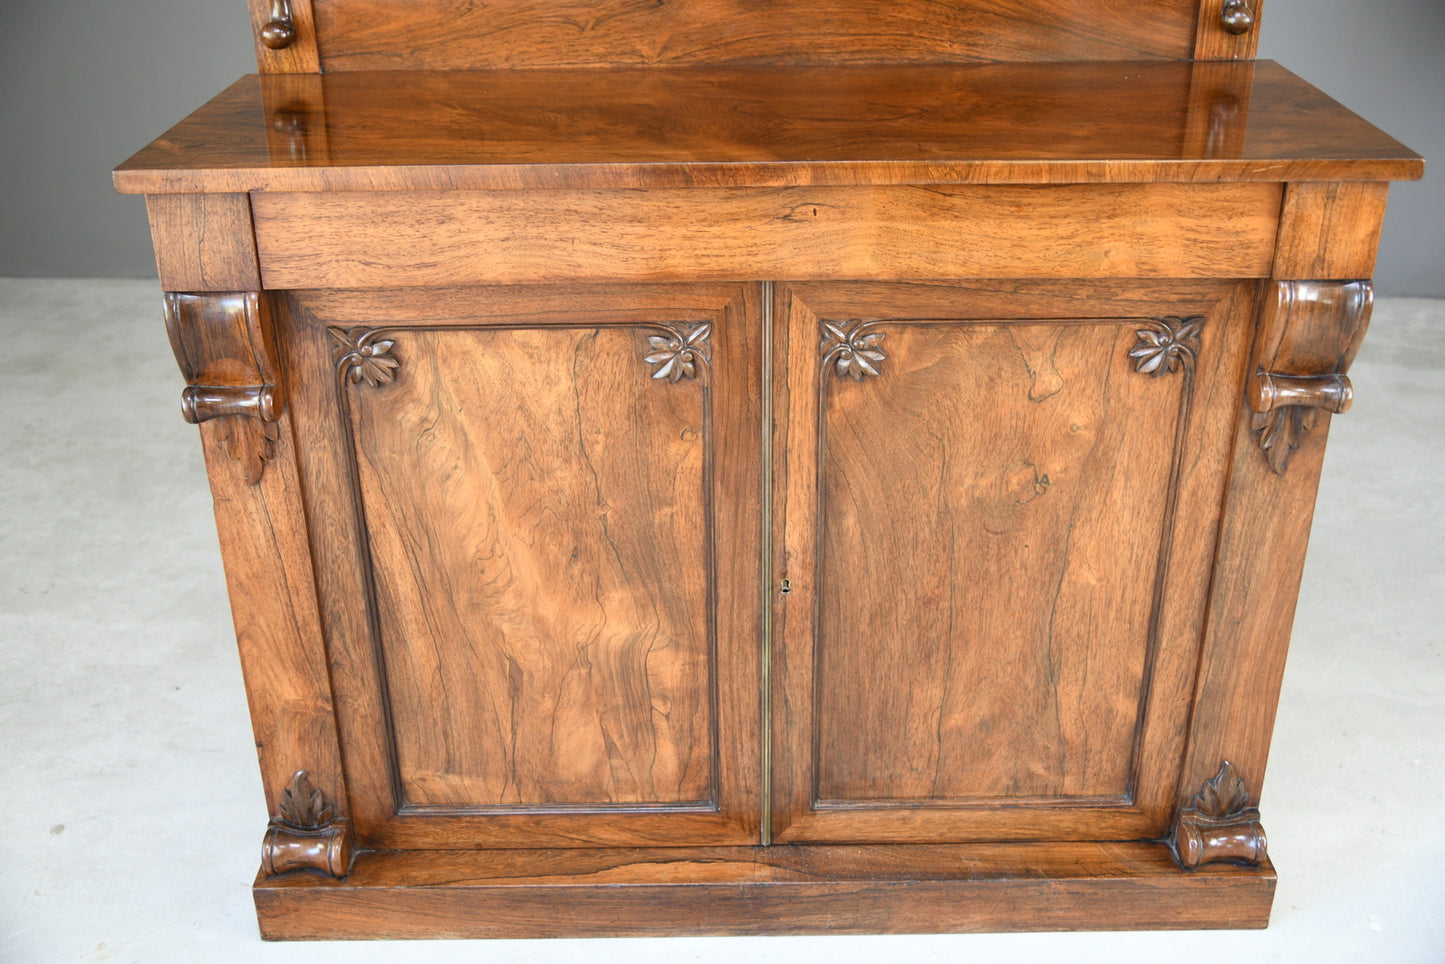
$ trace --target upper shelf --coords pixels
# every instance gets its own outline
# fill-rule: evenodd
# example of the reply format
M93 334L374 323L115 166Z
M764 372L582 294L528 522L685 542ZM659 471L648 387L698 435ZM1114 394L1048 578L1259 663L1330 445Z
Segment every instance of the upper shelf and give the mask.
M1273 62L1132 62L831 67L734 67L529 71L401 71L245 77L116 169L115 184L122 193L560 188L724 187L840 184L1071 183L1190 181L1403 180L1421 177L1424 162L1412 151Z

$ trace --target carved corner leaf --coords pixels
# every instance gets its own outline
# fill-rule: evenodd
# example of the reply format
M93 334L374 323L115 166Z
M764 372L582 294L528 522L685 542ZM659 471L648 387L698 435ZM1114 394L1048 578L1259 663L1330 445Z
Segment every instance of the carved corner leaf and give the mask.
M334 809L319 789L312 784L307 770L300 770L294 774L290 783L283 792L278 811L279 821L298 830L317 830L332 822L335 816Z
M1249 796L1244 782L1230 762L1224 761L1215 777L1206 782L1193 801L1193 809L1205 816L1215 819L1228 819L1243 814L1247 807Z
M336 816L334 808L321 791L313 785L306 770L296 772L282 794L277 815L271 819L262 847L262 866L265 873L275 875L298 870L320 871L342 879L349 872L355 852L355 845L348 820Z
M824 368L831 364L838 375L858 379L881 376L881 366L887 357L880 345L886 334L873 330L877 322L849 321L844 322L825 321L821 323L823 334L821 346Z
M1205 319L1201 315L1184 318L1171 316L1151 320L1150 327L1137 329L1138 341L1128 354L1135 362L1135 371L1155 378L1181 369L1191 369L1197 356L1201 330Z
M676 383L685 377L694 378L710 363L710 342L711 324L704 322L685 327L682 323L677 323L659 326L663 333L648 336L649 353L644 356L645 363L657 366L652 373L652 378Z
M1266 413L1254 413L1251 424L1259 446L1272 470L1278 474L1285 474L1293 452L1300 448L1306 435L1315 426L1317 409L1300 406L1283 406Z
M265 463L274 457L276 442L279 438L279 429L275 423L245 416L229 415L217 420L218 439L227 455L240 464L246 484L254 486L259 483L264 473Z
M350 384L359 384L363 382L375 387L395 380L399 363L391 353L396 341L384 338L381 330L356 327L345 331L333 328L328 330L335 344L334 349L338 373Z

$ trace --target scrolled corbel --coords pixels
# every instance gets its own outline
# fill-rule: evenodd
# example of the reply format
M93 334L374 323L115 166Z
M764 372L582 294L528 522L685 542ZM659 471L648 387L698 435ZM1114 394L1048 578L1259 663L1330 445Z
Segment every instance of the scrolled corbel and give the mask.
M1373 302L1373 288L1369 281L1332 282L1275 281L1265 302L1254 352L1253 373L1247 384L1247 400L1251 410L1251 428L1270 467L1278 474L1286 473L1292 454L1302 446L1320 413L1339 414L1348 411L1353 402L1353 389L1346 373L1365 334Z
M279 383L262 300L257 292L211 293L166 292L165 299L166 325L176 359L189 385L182 393L182 417L193 425L218 420L218 437L228 456L240 463L247 484L258 484L279 437L278 422L284 409L284 397Z

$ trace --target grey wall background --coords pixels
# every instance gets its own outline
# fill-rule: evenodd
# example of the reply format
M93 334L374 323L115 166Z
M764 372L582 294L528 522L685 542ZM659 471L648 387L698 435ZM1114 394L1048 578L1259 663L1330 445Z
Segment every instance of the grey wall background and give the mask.
M142 200L114 195L108 170L242 74L255 69L244 0L0 0L0 276L154 276ZM1424 182L1398 184L1392 191L1376 278L1381 295L1445 296L1445 104L1445 1L1429 0L1267 0L1259 56L1276 59L1435 162Z

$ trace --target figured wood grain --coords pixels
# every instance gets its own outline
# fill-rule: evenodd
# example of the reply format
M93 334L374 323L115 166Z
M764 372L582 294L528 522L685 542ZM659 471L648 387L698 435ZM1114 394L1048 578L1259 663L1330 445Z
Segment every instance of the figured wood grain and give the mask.
M1166 847L1149 843L839 847L835 846L486 852L378 853L360 855L345 883L310 875L258 880L254 893L263 937L271 940L332 938L673 936L706 934L927 933L1003 930L1256 928L1266 926L1275 885L1274 869L1211 865L1181 875Z
M330 558L356 561L329 567L321 582L357 797L356 825L363 839L385 846L455 846L460 840L495 846L750 842L757 834L757 593L748 568L720 561L756 558L756 386L756 288L731 286L669 289L499 289L449 293L442 311L433 292L301 296L291 307L292 364L311 373L296 402L311 445L312 539ZM649 336L678 320L711 324L710 361L698 377L671 382L652 378ZM353 383L335 373L336 328L351 330L384 317L395 381Z
M335 816L345 817L349 811L314 571L306 535L306 522L289 415L283 415L267 471L253 486L236 470L220 437L225 427L214 421L200 425L234 625L268 812L279 813L282 794L298 770L308 770L314 783L334 802Z
M1273 443L1288 445L1287 461L1260 453L1255 415L1247 404L1241 406L1214 578L1209 590L1209 616L1192 713L1190 740L1177 792L1181 809L1227 759L1259 803L1331 415L1310 410L1309 429ZM1339 284L1369 277L1383 215L1387 185L1320 184L1291 185L1287 189L1273 274L1260 301L1259 334L1251 363L1257 371L1268 362L1298 373L1315 366L1331 371L1350 363L1370 316L1359 285Z
M1241 411L1214 579L1210 588L1208 621L1192 712L1189 747L1179 784L1179 805L1182 809L1226 759L1231 762L1250 791L1252 804L1258 805L1270 744L1330 418L1322 415L1291 457L1287 474L1276 474L1253 442L1248 408Z
M708 495L710 416L707 377L659 385L642 362L651 328L552 327L388 331L402 365L392 384L346 387L361 505L367 528L402 790L407 807L712 804L714 777L709 539L714 511Z
M1128 799L1139 693L1143 679L1159 537L1167 507L1182 395L1193 381L1119 377L1119 363L1135 342L1139 320L1107 324L881 324L888 356L883 375L859 382L823 374L822 440L816 726L818 805L1027 797ZM1118 508L1127 506L1128 524L1119 525Z
M252 197L262 272L267 287L284 288L623 280L668 281L762 277L780 280L998 276L1253 277L1266 273L1274 244L1280 186L1275 184L803 188L624 191L532 191L395 194L259 194Z
M1419 178L1423 163L1417 155L1277 64L1134 62L1106 63L532 71L379 72L243 78L118 168L114 180L121 192L321 191L971 183L1055 183L1185 181L1385 180Z
M670 64L828 64L890 62L1115 60L1152 58L1188 59L1193 51L1197 0L1165 0L1124 6L1105 0L994 0L988 3L927 0L839 0L823 5L800 0L780 0L762 6L742 0L689 0L677 3L638 4L622 0L485 0L460 4L454 0L412 0L403 19L386 0L314 0L324 70L527 68L567 66L613 67Z
M1287 185L1280 221L1280 235L1272 277L1287 279L1320 279L1339 280L1366 279L1372 277L1388 192L1388 183L1301 183Z
M146 197L159 279L163 290L189 292L214 291L254 291L261 287L251 226L252 215L248 197L244 194L159 194Z
M1247 338L1236 318L1249 312L1248 286L1124 292L1101 285L791 285L779 291L779 318L787 333L777 398L789 428L774 444L787 460L774 505L782 526L778 574L793 586L773 614L781 643L775 662L775 830L780 840L975 839L1162 834L1173 816L1175 770L1185 731L1174 709L1190 693L1221 488L1220 460L1230 444ZM1185 379L1151 378L1129 356L1146 313L1179 312L1205 314L1206 344L1187 408L1180 405ZM854 381L824 370L820 409L815 335L820 317L870 318L885 355L879 375ZM814 357L809 376L798 348Z
M1179 790L1182 802L1228 759L1257 801L1267 758L1330 417L1326 411L1309 409L1308 431L1277 439L1262 453L1256 443L1263 422L1245 405L1235 449L1215 578L1210 590L1209 622L1195 702L1191 744ZM1260 302L1259 331L1251 359L1251 371L1346 371L1363 340L1369 320L1372 291L1368 282L1274 282L1268 283ZM1290 408L1273 413L1274 418L1291 418Z

